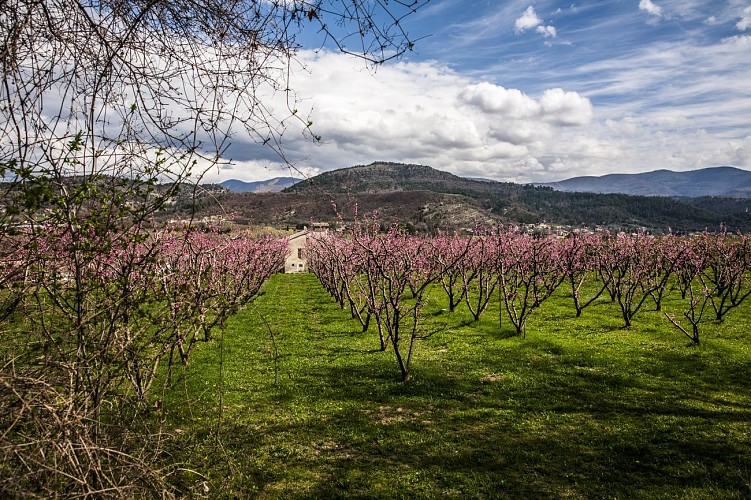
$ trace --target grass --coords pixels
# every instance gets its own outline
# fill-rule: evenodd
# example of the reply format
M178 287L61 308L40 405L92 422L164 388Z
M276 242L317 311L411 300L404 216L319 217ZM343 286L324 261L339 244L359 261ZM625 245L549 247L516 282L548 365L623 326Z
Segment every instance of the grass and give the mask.
M464 305L451 314L445 311L443 291L433 290L424 327L433 335L419 343L412 366L413 380L403 384L392 351L379 352L376 330L362 334L358 322L342 311L310 275L278 275L269 281L255 304L232 319L224 332L224 342L201 344L164 405L166 419L179 439L174 454L196 473L183 471L176 478L187 493L214 497L329 498L343 497L400 498L488 497L497 498L751 498L751 337L751 308L745 304L720 324L704 324L702 344L694 347L656 311L639 312L631 329L622 330L619 308L606 300L593 305L576 319L566 292L558 293L530 316L526 339L514 336L509 320L499 331L497 303L475 324ZM665 309L678 307L668 300Z

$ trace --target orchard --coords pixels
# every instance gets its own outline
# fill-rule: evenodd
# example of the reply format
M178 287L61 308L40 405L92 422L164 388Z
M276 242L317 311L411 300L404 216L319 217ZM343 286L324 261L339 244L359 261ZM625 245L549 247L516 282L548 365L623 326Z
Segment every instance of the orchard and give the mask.
M743 303L751 293L751 238L745 235L732 235L723 230L692 236L653 236L645 234L573 233L566 237L532 235L513 227L493 230L476 230L472 236L410 236L395 224L386 232L378 232L379 223L358 223L346 234L314 234L309 243L309 268L343 308L349 306L352 316L359 319L365 332L373 320L377 328L381 351L392 346L403 381L410 379L410 366L415 342L425 333L420 330L421 311L428 293L444 292L446 309L453 312L463 300L476 322L492 300L499 304L499 329L504 321L510 321L517 335L524 337L528 318L560 287L570 293L576 317L603 295L619 306L624 328L629 328L637 315L645 306L661 310L663 297L667 294L680 296L683 309L679 313L663 311L666 319L695 344L700 344L700 327L710 311L713 321L723 321L729 312Z
M59 473L78 478L88 490L121 487L128 475L145 469L152 453L158 453L160 437L155 442L141 441L138 432L113 432L115 423L151 427L149 414L161 405L161 394L171 386L174 363L188 365L195 344L211 340L212 333L223 326L228 318L252 301L267 278L282 268L287 246L285 238L219 234L191 229L156 229L135 225L119 233L91 228L83 232L74 227L43 225L28 227L3 239L2 280L2 321L6 369L2 374L3 385L16 390L3 392L5 466L18 466L16 474L6 476L16 487L53 488ZM156 474L143 477L139 488L163 480ZM159 436L159 428L149 430Z

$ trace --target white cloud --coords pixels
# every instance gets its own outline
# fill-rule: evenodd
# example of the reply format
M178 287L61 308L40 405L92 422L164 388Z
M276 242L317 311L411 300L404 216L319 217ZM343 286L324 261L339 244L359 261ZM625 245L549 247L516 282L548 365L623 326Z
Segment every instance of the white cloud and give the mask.
M590 101L576 92L567 92L560 88L545 90L540 102L544 118L556 124L566 126L586 125L592 120L592 106Z
M751 45L751 35L738 35L726 38L721 41L723 44L740 47L747 46Z
M751 26L751 6L744 9L740 20L736 24L736 28L740 31L744 31Z
M482 82L478 84L469 85L459 93L459 100L485 113L490 113L506 119L520 119L531 120L536 119L563 126L582 125L589 123L592 117L592 106L590 101L576 92L567 92L559 88L545 90L539 101L528 96L517 89L509 89L486 82Z
M494 45L443 44L468 59L489 54L498 67L474 69L471 78L435 61L417 62L405 60L371 69L358 60L338 53L301 51L298 58L307 69L294 68L290 86L298 92L299 100L289 106L298 109L303 121L285 119L283 145L287 158L306 174L381 160L421 163L459 174L521 182L550 181L577 175L669 168L680 170L725 164L751 168L751 137L747 136L751 104L748 97L751 10L737 0L732 10L700 13L685 7L685 16L695 15L695 33L707 29L704 20L741 31L718 41L696 40L688 29L679 36L635 41L629 46L603 52L595 45L623 27L621 17L597 25L592 38L579 39L573 52L556 52L554 61L539 53L502 54ZM237 160L208 169L203 180L214 182L234 178L250 181L285 175L300 175L255 143L240 130L234 130L233 144L224 161ZM469 38L490 36L528 5L528 0L518 0L501 6L501 13L460 31ZM529 6L515 22L516 32L533 31L549 39L558 34ZM266 112L275 117L289 116L287 95L264 87L259 93ZM681 20L677 5L687 2L661 0L662 9L649 0L641 0L639 8L654 16L666 15ZM322 136L321 144L303 137L303 126L308 117L313 121L313 132ZM509 30L501 30L520 47L531 47ZM643 27L631 6L629 19ZM575 36L575 29L567 29L567 36Z
M543 21L536 13L533 6L529 6L521 16L515 20L515 33L521 33L530 29L535 29L536 32L546 37L550 37L554 38L558 35L555 26L547 26L543 25Z
M519 121L515 120L507 121L505 120L491 123L488 128L488 135L492 138L506 143L529 146L542 144L542 141L550 140L551 132L551 128L548 123L529 121Z
M310 116L313 123L313 133L323 136L320 144L304 139L296 121L289 122L284 141L285 153L292 163L308 172L322 171L380 160L421 163L460 174L526 182L535 171L540 177L546 173L542 158L564 131L589 122L592 114L591 102L576 92L553 88L534 98L517 89L507 88L485 81L474 81L438 64L402 62L378 67L375 73L363 68L362 63L345 55L323 51L300 53L307 71L295 71L290 84L303 97L295 105L301 116ZM205 180L215 182L229 178L256 180L291 174L281 161L245 159L208 173ZM285 109L284 97L280 94L270 108ZM235 157L239 149L244 145L235 144Z
M526 10L521 17L517 18L515 22L515 31L519 33L525 31L525 30L534 28L541 24L542 20L538 16L535 11L533 6L529 6Z
M486 78L465 76L437 62L413 62L405 60L369 71L360 61L334 52L301 52L307 71L296 71L290 84L303 98L295 104L302 116L311 116L314 132L324 138L320 144L304 139L291 121L284 138L286 156L299 167L323 171L381 160L418 163L464 175L519 182L545 182L581 175L600 175L612 172L636 172L660 168L680 170L725 164L751 169L751 144L747 126L751 105L747 98L747 83L751 78L751 67L737 63L747 56L751 36L744 34L700 46L678 40L640 47L620 57L581 64L556 85L536 89L534 95L522 88L507 88ZM238 178L250 181L280 175L283 164L248 160L247 156L230 170L215 171L215 179ZM284 95L279 94L276 109L285 109Z
M651 15L658 16L658 17L662 15L662 11L661 7L653 3L652 0L640 0L639 5L639 9L646 12Z
M555 27L553 26L545 26L539 25L541 26L537 26L536 31L546 37L550 37L554 38L557 36L557 32Z
M519 119L524 118L528 119L539 115L540 109L540 104L517 89L509 89L486 82L466 86L459 94L459 100L486 113L493 113L505 118Z
M731 152L731 158L729 164L751 167L751 136L748 136L741 140L733 141L728 145Z

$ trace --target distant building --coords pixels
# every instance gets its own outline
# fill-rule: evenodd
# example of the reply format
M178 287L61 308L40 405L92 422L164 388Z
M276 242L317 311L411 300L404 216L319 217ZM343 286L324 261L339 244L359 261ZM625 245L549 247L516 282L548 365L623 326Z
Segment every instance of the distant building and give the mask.
M289 237L288 252L285 262L284 271L286 273L297 273L307 271L307 267L306 244L309 231L306 229Z

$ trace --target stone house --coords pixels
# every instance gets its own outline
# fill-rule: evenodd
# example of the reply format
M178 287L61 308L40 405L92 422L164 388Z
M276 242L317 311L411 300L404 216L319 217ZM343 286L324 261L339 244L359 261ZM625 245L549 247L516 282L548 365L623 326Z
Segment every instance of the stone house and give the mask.
M285 260L284 273L297 273L307 271L307 263L306 248L307 236L309 231L307 229L289 236L288 253Z

